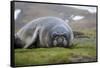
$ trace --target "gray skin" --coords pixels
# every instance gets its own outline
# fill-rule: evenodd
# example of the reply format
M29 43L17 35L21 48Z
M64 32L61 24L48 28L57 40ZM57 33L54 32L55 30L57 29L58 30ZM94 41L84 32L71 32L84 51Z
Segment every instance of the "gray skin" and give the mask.
M15 40L17 36L17 38L23 43L20 44L24 44L19 46L23 48L36 47L34 46L41 47L56 47L54 46L58 47L56 46L60 47L59 46L63 47L67 47L71 46L73 38L73 34L72 30L68 24L66 24L68 23L59 18L55 17L43 17L36 19L30 22L20 29L15 35ZM16 43L16 40L15 41Z

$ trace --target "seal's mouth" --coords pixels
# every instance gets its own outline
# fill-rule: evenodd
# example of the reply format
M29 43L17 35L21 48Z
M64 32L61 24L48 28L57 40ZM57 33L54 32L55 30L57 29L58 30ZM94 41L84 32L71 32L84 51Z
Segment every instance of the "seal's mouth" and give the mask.
M53 41L53 45L57 47L66 47L67 45L67 40L64 38L59 38Z

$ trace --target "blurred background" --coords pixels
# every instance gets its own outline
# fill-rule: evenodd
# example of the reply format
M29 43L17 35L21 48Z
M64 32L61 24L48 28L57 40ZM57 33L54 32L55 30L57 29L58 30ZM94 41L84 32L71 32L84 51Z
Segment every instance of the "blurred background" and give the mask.
M15 2L15 9L14 13L16 14L14 14L15 20L15 32L16 32L22 27L29 22L37 18L47 16L53 16L61 18L67 22L68 22L68 23L72 28L72 29L76 31L77 29L77 31L82 29L86 30L85 29L87 30L88 29L96 30L96 7L87 6L83 6L67 5L63 5L51 4L35 3L18 2Z

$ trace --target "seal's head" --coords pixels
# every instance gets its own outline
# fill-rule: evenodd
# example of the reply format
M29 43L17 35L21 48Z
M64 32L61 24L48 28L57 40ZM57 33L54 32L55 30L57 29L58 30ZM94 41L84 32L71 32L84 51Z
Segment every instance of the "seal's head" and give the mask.
M65 29L62 27L59 27L55 28L51 35L52 41L53 46L62 46L60 47L64 46L62 47L67 47L68 43L68 34L66 30L67 29Z

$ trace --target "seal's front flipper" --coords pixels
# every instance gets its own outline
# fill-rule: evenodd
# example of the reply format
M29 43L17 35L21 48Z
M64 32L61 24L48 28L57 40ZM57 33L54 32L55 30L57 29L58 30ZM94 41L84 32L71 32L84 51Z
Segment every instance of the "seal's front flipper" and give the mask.
M26 48L30 47L33 43L36 43L34 42L38 40L36 40L38 37L39 31L39 27L37 27L33 34L32 38L28 41L30 42L27 42L25 46L23 47Z

